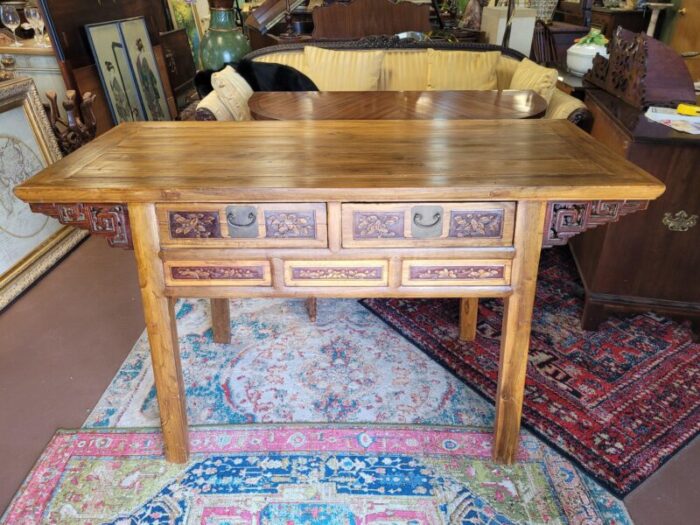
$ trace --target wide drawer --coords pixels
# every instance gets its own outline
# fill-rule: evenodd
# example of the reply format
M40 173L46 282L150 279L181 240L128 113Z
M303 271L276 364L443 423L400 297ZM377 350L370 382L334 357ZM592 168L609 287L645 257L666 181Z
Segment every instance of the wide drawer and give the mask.
M224 203L222 204L200 204L158 205L157 210L162 244L172 246L195 246L256 248L279 247L297 247L320 248L328 246L326 205L321 203Z
M429 246L436 247L463 246L508 246L513 244L513 235L515 204L510 202L462 203L350 203L342 205L342 244L345 248L374 246L379 247Z
M403 286L493 286L510 284L511 262L507 260L476 260L422 259L408 260L404 259L402 263L402 270L401 281Z
M212 261L178 261L165 261L165 280L167 286L271 286L271 274L269 260L259 260L235 261L230 260Z
M284 277L286 286L303 286L342 287L355 286L384 287L388 286L389 263L385 260L344 260L322 261L300 261L290 260L284 262Z

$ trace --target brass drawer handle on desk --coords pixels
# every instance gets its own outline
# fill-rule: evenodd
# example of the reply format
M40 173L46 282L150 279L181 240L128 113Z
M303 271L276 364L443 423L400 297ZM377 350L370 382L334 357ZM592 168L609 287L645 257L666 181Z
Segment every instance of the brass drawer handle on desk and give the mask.
M670 212L666 212L663 217L662 222L670 231L681 232L685 232L697 225L698 219L698 215L694 214L690 215L682 209L673 216Z

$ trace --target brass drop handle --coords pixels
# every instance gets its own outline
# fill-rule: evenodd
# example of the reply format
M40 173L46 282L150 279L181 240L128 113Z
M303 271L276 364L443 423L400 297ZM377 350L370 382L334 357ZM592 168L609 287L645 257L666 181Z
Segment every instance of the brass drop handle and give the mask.
M669 211L663 214L662 222L670 231L681 232L685 232L697 225L699 216L695 214L689 215L686 211L682 210L672 215Z
M255 223L257 218L255 213L250 212L247 217L250 222L244 224L242 223L237 223L233 213L229 213L227 216L227 220L230 225L235 227L244 228L252 226Z
M438 212L433 215L433 222L429 224L422 224L423 219L423 215L420 213L415 213L413 219L413 223L417 226L423 228L431 228L435 226L440 222L441 218L441 213Z

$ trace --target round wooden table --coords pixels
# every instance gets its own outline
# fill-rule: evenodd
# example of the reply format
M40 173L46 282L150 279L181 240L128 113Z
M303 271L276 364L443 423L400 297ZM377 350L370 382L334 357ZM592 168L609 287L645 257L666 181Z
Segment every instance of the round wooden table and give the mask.
M251 113L255 120L391 120L508 119L541 118L547 109L547 103L540 95L528 90L488 90L484 91L383 91L349 92L257 92L248 100Z

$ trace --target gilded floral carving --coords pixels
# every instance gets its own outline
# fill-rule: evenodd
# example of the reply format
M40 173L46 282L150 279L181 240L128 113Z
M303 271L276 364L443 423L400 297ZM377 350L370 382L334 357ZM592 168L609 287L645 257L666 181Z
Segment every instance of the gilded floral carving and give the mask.
M213 212L170 212L170 231L173 238L221 238L218 212Z
M293 212L265 211L266 233L266 237L271 238L316 238L316 227L315 214L313 211L303 212Z
M490 210L486 211L455 211L451 212L451 220L449 237L460 238L483 237L491 237L498 238L502 237L504 212L501 210Z
M399 238L404 238L404 212L354 212L353 217L354 226L353 237L357 239Z
M481 280L499 278L504 278L504 266L411 266L409 274L411 280Z
M262 266L245 266L231 267L209 266L176 266L171 268L171 274L174 279L183 280L260 280L264 278L264 270Z
M292 278L296 280L380 280L383 276L383 267L294 267L292 270Z

